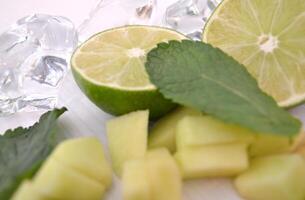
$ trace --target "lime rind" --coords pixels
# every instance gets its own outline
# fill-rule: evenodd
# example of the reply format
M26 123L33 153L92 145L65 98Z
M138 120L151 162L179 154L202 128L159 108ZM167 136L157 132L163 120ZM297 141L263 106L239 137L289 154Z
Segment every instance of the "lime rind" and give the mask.
M80 46L75 51L71 59L71 67L74 78L76 82L85 95L97 106L104 111L110 114L117 115L125 114L133 111L150 109L150 119L156 119L162 116L177 106L176 104L169 100L164 98L162 94L150 82L144 66L146 59L146 53L158 43L176 39L180 40L186 38L184 35L165 28L146 26L135 25L116 28L98 33L90 38ZM122 34L126 34L127 39L122 40ZM131 29L135 30L131 34L127 34ZM157 34L148 34L152 32Z

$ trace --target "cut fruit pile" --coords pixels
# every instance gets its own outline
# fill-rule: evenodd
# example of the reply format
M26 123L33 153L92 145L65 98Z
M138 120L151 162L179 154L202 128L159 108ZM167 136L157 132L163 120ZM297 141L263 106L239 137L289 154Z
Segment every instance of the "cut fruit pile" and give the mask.
M182 179L195 179L211 177L234 177L234 183L240 195L250 200L305 200L305 145L299 145L297 149L293 143L298 143L302 135L295 138L291 138L269 134L255 133L235 125L228 124L189 108L181 107L156 122L149 133L149 114L147 110L134 112L109 120L106 125L107 135L112 165L117 176L121 178L123 186L123 200L182 200ZM14 194L12 200L82 200L86 199L95 200L102 199L107 189L112 185L112 171L105 157L102 145L96 137L83 138L66 140L58 146L44 163L32 180L24 180ZM296 153L290 153L293 149Z
M119 115L131 112L137 110L149 109L152 118L156 118L165 114L175 106L171 101L167 100L159 93L154 85L150 83L149 78L145 70L144 64L146 60L146 54L159 43L171 40L181 40L187 37L175 31L164 28L148 26L126 26L105 31L95 35L81 45L74 53L71 60L72 71L77 83L84 93L99 107L107 112L115 115Z
M250 200L268 200L272 199L287 200L303 200L305 196L305 161L301 155L305 158L305 147L298 149L298 154L289 153L294 143L292 138L269 134L255 133L235 125L228 124L189 108L182 107L174 111L158 121L148 135L148 111L138 111L110 120L107 124L108 141L113 165L122 170L116 171L117 175L122 176L123 188L123 195L125 200L164 200L168 199L175 200L181 199L181 187L182 181L180 177L184 179L194 179L212 177L235 177L235 184L236 188L242 196ZM168 152L174 153L172 157ZM148 151L146 146L148 141Z
M261 88L266 92L275 98L280 106L292 106L304 101L305 97L305 31L305 1L301 0L269 0L265 1L259 0L225 0L219 6L213 14L204 28L203 41L211 44L222 49L241 63L245 65L248 70L257 80Z
M39 170L32 181L25 180L19 187L12 199L15 200L49 200L53 199L60 200L82 200L86 199L95 200L100 200L103 196L107 188L111 187L112 179L112 170L104 155L103 148L100 142L97 138L90 137L86 138L72 139L63 142L57 147Z
M106 125L109 147L113 165L118 176L122 176L123 188L123 196L125 200L169 200L167 199L177 200L181 200L181 191L182 183L179 169L174 159L170 154L168 150L164 148L159 148L147 151L148 121L149 111L137 111L108 121Z
M219 120L207 115L199 114L193 115L197 112L189 108L179 108L158 121L153 127L149 136L148 144L154 143L153 145L149 145L150 148L165 147L170 150L175 149L178 151L188 148L211 145L218 145L236 143L248 144L249 148L249 154L252 156L266 155L268 154L288 152L290 149L294 139L287 137L269 134L255 133L247 129L234 125L226 124ZM158 133L162 132L162 134Z
M164 49L173 44L174 59L169 59L169 54L161 54L166 58L161 60L153 52L148 54L148 58L154 57L156 62L152 67L157 78L154 82L159 88L155 87L150 81L144 67L147 53L159 43L187 39L181 34L165 28L146 26L124 26L98 33L82 44L74 53L71 60L72 71L76 82L89 99L106 112L116 115L122 115L107 122L106 127L109 149L114 172L122 180L124 200L182 200L182 180L215 177L230 177L234 179L234 185L241 196L249 200L305 200L305 144L300 143L302 134L295 138L268 133L257 133L236 125L226 123L213 117L228 114L217 107L213 107L221 114L209 116L190 108L181 107L167 114L178 105L165 98L162 94L176 102L190 106L202 100L201 96L189 105L167 95L158 83L161 71L169 68L166 78L180 70L177 66L184 70L181 77L177 77L178 82L187 88L179 98L193 99L197 94L189 95L188 89L206 93L219 89L207 87L207 84L201 84L209 90L196 90L196 86L187 84L188 79L182 81L190 70L189 66L196 68L192 73L198 75L197 69L203 65L219 66L219 57L224 61L226 69L251 81L248 88L255 87L253 98L259 93L256 83L243 67L237 68L245 72L241 75L232 70L232 66L241 66L238 62L210 45L199 42L192 42L210 48L223 54L205 54L207 61L215 55L217 62L199 62L198 58L203 56L203 49L191 45L178 48L179 41L160 44L157 49ZM305 100L305 28L305 0L224 0L209 19L203 34L203 40L223 50L245 66L250 73L256 78L260 88L273 97L281 107L293 106ZM24 180L13 196L11 200L100 200L112 183L112 170L105 157L102 145L97 138L88 137L68 140L60 144L43 164L32 180ZM227 106L226 102L233 102L229 110L243 109L253 122L251 110L258 109L275 115L263 118L261 113L256 119L262 120L261 126L252 126L261 128L265 124L275 124L275 116L281 116L282 110L276 106L275 101L267 101L265 109L261 109L259 97L255 106L247 109L228 95L241 97L252 104L252 98L246 98L240 88L235 89L223 84L232 81L223 68L217 69L213 74L229 77L225 82L220 82L214 77L204 76L207 80L226 89L215 96L223 96L217 104ZM153 125L149 131L149 119L155 119L168 114ZM193 57L180 54L184 48L188 52L199 55ZM286 118L283 114L279 124L286 129ZM177 86L167 88L177 95ZM165 79L168 84L178 86L169 79ZM196 108L208 112L205 106ZM276 108L268 110L268 106L272 108L272 103ZM170 64L159 68L162 63ZM204 105L211 107L208 100ZM189 40L180 43L191 44ZM232 117L230 113L224 119ZM239 114L237 118L244 119ZM242 86L246 85L237 81Z

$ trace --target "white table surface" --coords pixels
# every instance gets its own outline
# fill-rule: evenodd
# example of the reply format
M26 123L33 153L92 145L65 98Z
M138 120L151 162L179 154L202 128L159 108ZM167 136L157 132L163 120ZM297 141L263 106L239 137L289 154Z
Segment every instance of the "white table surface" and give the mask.
M58 123L61 131L66 135L72 137L93 135L100 138L106 149L107 155L107 139L105 133L105 121L112 117L99 109L92 103L87 98L79 89L75 83L70 72L63 82L62 87L59 93L59 106L65 105L69 111L64 114L60 119ZM86 17L95 0L19 0L0 0L0 32L6 29L7 26L15 21L19 18L29 14L38 13L42 13L66 16L72 20L77 25L81 23L84 17ZM183 188L183 200L240 200L230 180L228 179L205 179L185 182ZM21 125L28 126L36 122L42 112L34 112L32 113L20 113L12 115L8 117L0 117L0 134L9 128L14 128ZM107 194L106 200L121 200L121 187L120 182L115 176L115 181L113 186ZM293 109L291 112L305 123L305 105ZM161 2L169 4L174 0L158 0Z

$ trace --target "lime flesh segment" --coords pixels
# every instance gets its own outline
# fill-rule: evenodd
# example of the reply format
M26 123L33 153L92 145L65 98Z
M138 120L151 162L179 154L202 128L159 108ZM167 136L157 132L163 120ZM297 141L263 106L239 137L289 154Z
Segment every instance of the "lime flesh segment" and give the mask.
M150 83L149 79L144 67L146 53L156 46L157 43L164 42L171 40L180 40L186 37L176 32L163 28L143 26L127 26L109 30L95 35L76 50L72 59L72 64L75 70L76 70L91 81L97 84L124 90L140 90L155 89L155 86Z
M259 85L265 92L274 97L280 106L287 107L295 105L305 100L305 5L305 1L301 0L270 0L266 1L258 0L224 0L216 10L206 25L203 35L203 41L207 42L222 49L245 66L248 70L257 80Z
M95 104L104 111L114 115L122 115L133 111L150 109L150 118L154 119L158 118L173 109L177 105L172 102L164 98L161 93L157 91L156 87L150 82L144 66L146 59L146 54L160 42L166 42L170 40L181 40L187 38L183 35L170 29L148 26L125 26L104 31L93 36L79 47L74 53L71 60L72 71L76 82L80 88L87 96Z

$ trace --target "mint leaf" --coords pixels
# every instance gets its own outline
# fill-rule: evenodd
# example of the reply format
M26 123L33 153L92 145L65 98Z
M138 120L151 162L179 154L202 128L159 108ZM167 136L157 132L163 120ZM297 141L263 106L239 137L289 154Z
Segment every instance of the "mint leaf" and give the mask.
M52 150L56 144L55 137L57 133L55 130L55 122L58 117L68 109L62 108L60 109L55 109L44 114L40 118L39 122L28 128L24 128L20 127L16 129L6 131L4 135L0 136L0 199L9 199L15 190L19 185L23 179L32 177Z
M161 43L155 48L148 53L146 65L146 69L149 75L151 82L157 86L162 94L166 97L177 103L197 109L216 117L226 122L246 127L254 131L264 133L271 133L290 136L299 133L301 126L300 121L294 118L286 111L278 106L276 102L269 96L260 90L256 81L247 71L245 67L219 49L205 43L185 40L181 42L173 41L166 43Z

